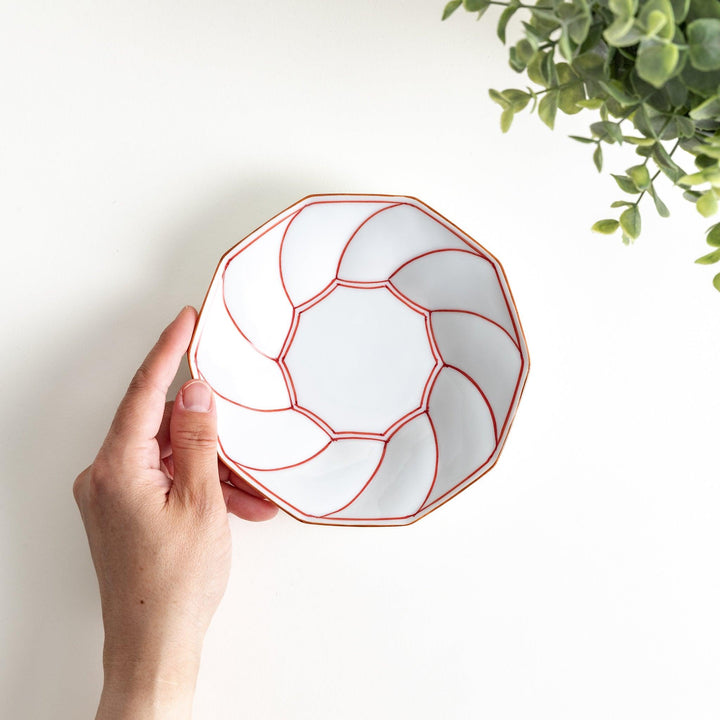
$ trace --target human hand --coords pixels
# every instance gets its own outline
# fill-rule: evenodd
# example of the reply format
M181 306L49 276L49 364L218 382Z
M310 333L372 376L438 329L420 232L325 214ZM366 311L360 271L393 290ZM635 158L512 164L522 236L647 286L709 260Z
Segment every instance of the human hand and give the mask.
M189 717L204 634L226 588L231 562L231 542L227 511L249 520L265 520L274 516L278 509L218 462L215 403L209 387L198 380L184 384L174 403L165 403L167 392L190 341L197 315L193 308L184 308L164 332L137 372L118 409L107 436L93 464L78 476L72 488L85 526L100 589L105 638L103 658L105 678L97 719Z

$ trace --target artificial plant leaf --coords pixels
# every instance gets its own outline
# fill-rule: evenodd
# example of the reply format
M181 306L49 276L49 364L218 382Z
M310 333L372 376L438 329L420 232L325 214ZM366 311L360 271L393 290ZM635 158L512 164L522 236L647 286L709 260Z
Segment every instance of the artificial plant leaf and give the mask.
M652 147L656 144L656 140L650 138L630 136L625 136L624 134L623 139L624 141L636 146L643 147Z
M716 159L705 154L701 154L695 157L694 162L697 168L701 170L711 167L716 167L718 164Z
M611 174L622 191L631 194L638 194L640 191L629 177L621 175Z
M450 17L462 4L462 0L450 0L446 5L443 11L442 18L443 21Z
M563 28L558 39L558 46L560 53L566 60L571 61L574 54L573 46L566 28Z
M640 145L636 147L636 154L642 157L652 157L653 151L652 146L644 145Z
M661 36L660 31L668 27L668 23L667 19L661 11L654 10L649 13L645 24L647 35L652 37Z
M708 119L717 120L720 116L720 94L716 94L690 110L689 115L695 120L701 120Z
M532 94L516 89L509 89L502 91L501 95L509 102L514 112L518 112L524 109L532 98Z
M559 90L558 107L566 114L575 114L581 110L581 107L577 105L578 102L585 99L585 95L583 83L572 69L567 63L559 63L556 67L558 77L561 87Z
M557 71L552 52L545 53L543 60L543 69L542 67L543 76L547 78L548 84L551 86L555 86L559 83Z
M558 91L552 90L547 92L540 101L538 107L538 113L542 121L551 129L553 129L558 106Z
M605 74L603 69L604 65L604 58L599 54L595 52L586 52L580 54L573 59L572 64L573 69L584 79L601 80L605 78Z
M619 124L609 121L600 121L591 124L590 129L593 135L599 139L611 143L617 142L621 145L623 137L621 129Z
M501 130L504 133L508 132L511 126L514 116L513 108L509 108L502 111L500 122Z
M511 68L516 72L520 73L526 68L526 64L518 57L517 48L518 47L514 46L509 49L508 62Z
M529 23L522 20L522 24L525 30L527 38L535 41L538 45L548 40L550 33L545 32Z
M702 152L702 157L708 157L715 161L720 159L720 148L708 145L701 145L697 152Z
M684 170L679 166L675 162L666 150L661 143L656 143L653 147L653 152L652 156L660 169L675 185L685 174Z
M489 97L495 102L499 104L503 109L508 109L511 105L510 101L500 92L494 89L489 89L488 92Z
M570 138L582 143L587 144L594 144L596 141L591 138L587 138L579 136L571 135L570 134Z
M580 45L586 40L591 26L592 18L589 11L578 11L568 22L567 27L567 31L570 38L576 45Z
M642 5L639 17L640 24L644 25L647 33L661 38L665 40L672 40L675 33L675 20L673 7L670 0L646 0ZM654 30L652 26L657 26Z
M607 82L601 81L598 83L603 90L620 104L626 107L639 103L639 99L626 92L622 84L616 80L611 80Z
M689 23L699 18L720 18L720 6L716 0L691 0L689 9L685 19Z
M624 18L629 17L634 17L637 11L638 5L637 0L609 0L608 5L610 9L616 17L620 17Z
M715 214L718 208L718 200L713 190L709 190L701 194L697 201L696 206L699 213L704 217L709 217Z
M527 64L532 58L537 48L536 44L534 45L531 41L526 38L523 38L515 45L518 58L527 65Z
M602 106L604 101L600 98L592 98L576 102L581 107L586 109L597 110Z
M627 18L618 18L604 31L603 37L609 45L620 48L627 47L637 44L645 35L644 31L633 17Z
M720 273L717 273L713 279L713 286L714 286L716 290L720 291Z
M695 123L690 118L678 115L673 118L673 122L675 126L675 134L681 138L692 138L695 134Z
M631 167L626 170L627 174L631 179L636 187L641 190L647 189L650 185L650 176L646 164Z
M640 44L636 61L636 71L641 78L655 87L660 88L671 77L677 66L679 55L678 47L672 43L664 44L654 40L643 40Z
M691 22L687 28L687 37L689 48L690 61L695 68L702 71L720 70L720 19L714 18L703 18Z
M470 12L480 12L485 10L491 3L487 0L463 0L463 4L466 10Z
M545 57L548 54L542 51L537 51L528 64L527 69L527 74L531 81L543 87L548 87L550 84L550 79L544 74Z
M620 215L620 225L625 233L633 240L640 236L641 230L641 219L638 207L635 205L627 209Z
M603 156L602 149L600 143L598 143L593 153L593 161L598 171L598 172L602 172L603 162Z
M695 263L703 265L708 265L716 263L720 260L720 249L714 251L695 260Z
M506 41L506 29L509 21L519 8L520 4L515 0L511 0L510 4L502 12L498 21L497 30L497 36L504 45Z
M672 107L677 108L684 106L688 97L688 89L679 76L672 77L665 85L663 89Z
M671 0L675 22L678 24L682 23L686 18L690 5L690 0Z
M707 233L706 240L707 244L711 246L720 248L720 223L716 223L709 228Z
M720 71L704 72L695 68L689 61L682 70L680 77L689 89L703 98L708 98L716 94L720 85Z
M699 172L685 175L678 179L678 183L683 185L690 186L694 186L703 184L708 181L704 171Z
M594 223L591 229L596 232L603 234L611 234L615 232L618 228L620 224L617 219L604 219L598 221Z
M647 190L653 199L655 206L656 210L661 217L665 218L669 217L670 213L667 207L657 194L654 187L651 183Z

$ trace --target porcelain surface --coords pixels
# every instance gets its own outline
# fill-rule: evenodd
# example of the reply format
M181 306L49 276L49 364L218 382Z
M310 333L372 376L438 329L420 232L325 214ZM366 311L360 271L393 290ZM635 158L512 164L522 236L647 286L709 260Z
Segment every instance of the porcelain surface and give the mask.
M189 353L192 375L208 382L215 391L218 414L219 455L232 469L289 513L303 521L333 525L402 525L415 521L460 492L494 465L505 441L528 373L528 351L502 266L489 252L425 204L411 197L330 195L308 197L278 215L239 243L221 259L202 308Z

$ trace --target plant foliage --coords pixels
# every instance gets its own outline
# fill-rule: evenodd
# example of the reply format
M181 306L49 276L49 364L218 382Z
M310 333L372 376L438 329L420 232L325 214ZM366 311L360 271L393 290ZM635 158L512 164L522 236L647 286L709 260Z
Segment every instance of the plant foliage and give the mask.
M525 73L534 87L489 91L490 96L501 108L501 130L507 133L516 114L529 106L551 130L558 111L572 115L588 109L599 112L599 120L590 124L588 136L570 136L578 142L592 147L592 161L599 172L603 169L603 144L631 145L638 160L621 175L612 175L625 198L611 204L620 211L618 217L600 220L591 229L609 235L619 230L626 245L636 239L641 233L640 202L649 197L660 216L667 217L670 212L657 193L654 181L663 173L704 218L717 213L720 188L720 0L537 0L533 5L517 0L452 0L444 7L443 21L461 7L482 17L491 5L503 6L497 25L497 36L505 45L508 22L522 13L522 38L509 48L509 64L517 73ZM695 261L704 265L720 262L720 222L710 226L705 240L714 250ZM678 149L691 157L696 168L690 174L678 165ZM720 291L720 272L712 282Z

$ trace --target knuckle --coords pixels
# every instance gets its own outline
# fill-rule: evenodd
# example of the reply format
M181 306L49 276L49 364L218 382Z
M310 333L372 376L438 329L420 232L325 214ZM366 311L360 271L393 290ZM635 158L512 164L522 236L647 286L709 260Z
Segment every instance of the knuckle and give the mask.
M88 500L91 504L96 504L103 501L101 500L109 495L113 486L111 469L107 460L100 454L90 467L86 471L86 475L83 484L85 488L85 493Z
M77 504L79 505L81 501L82 494L86 485L89 468L84 469L75 479L72 486L73 496Z
M185 428L176 428L175 431L172 444L174 449L211 450L215 450L217 445L217 436L211 427L196 426Z
M151 373L147 365L143 362L138 368L130 382L129 387L129 392L142 392L152 385Z

